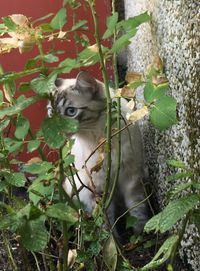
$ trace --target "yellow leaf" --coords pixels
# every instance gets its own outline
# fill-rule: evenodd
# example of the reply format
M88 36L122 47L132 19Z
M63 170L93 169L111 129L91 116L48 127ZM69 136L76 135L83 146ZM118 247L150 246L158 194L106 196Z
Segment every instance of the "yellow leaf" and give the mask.
M147 115L148 113L148 109L145 105L144 107L135 111L131 113L127 113L126 117L128 121L132 122L133 123L141 119Z
M121 96L127 98L133 98L135 95L135 90L134 89L127 86L124 86L121 90Z
M41 163L42 162L41 158L37 157L34 157L32 158L25 164L29 165L37 163Z
M77 253L76 249L70 249L68 253L68 267L70 267L71 268L74 264L77 257Z
M60 39L64 38L67 32L63 31L60 30L58 35L57 38Z

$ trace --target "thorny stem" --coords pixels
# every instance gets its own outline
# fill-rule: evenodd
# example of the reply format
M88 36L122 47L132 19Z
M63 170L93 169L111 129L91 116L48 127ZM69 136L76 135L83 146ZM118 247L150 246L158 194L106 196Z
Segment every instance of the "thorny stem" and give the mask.
M108 78L106 71L102 49L101 44L99 30L98 18L95 9L95 1L89 0L88 1L92 14L93 19L94 23L95 32L94 34L98 48L100 63L102 73L105 87L106 99L106 112L107 116L106 121L106 131L107 145L106 143L107 155L106 175L105 182L104 191L102 199L102 204L104 210L105 207L105 203L107 199L110 184L111 166L111 124L112 126L111 120L111 116L112 102L109 89Z
M63 241L63 265L61 262L61 271L68 271L68 229L66 221L63 221L62 223ZM60 202L64 202L64 194L63 196L64 191L62 185L63 181L65 177L64 173L63 162L62 148L60 148L59 151L59 160L60 158L59 165L59 182L58 186L59 190L59 196Z
M117 136L117 143L118 141L117 148L117 167L115 176L110 193L109 198L107 201L106 205L106 209L110 206L112 199L116 189L119 177L120 172L121 156L121 133L118 133ZM119 86L119 82L117 64L117 57L115 52L113 55L113 63L115 90L117 90ZM121 127L121 101L120 97L118 98L117 99L117 130L120 131ZM112 12L114 15L115 11L115 0L112 0ZM116 28L113 35L113 43L114 43L116 39L117 33Z

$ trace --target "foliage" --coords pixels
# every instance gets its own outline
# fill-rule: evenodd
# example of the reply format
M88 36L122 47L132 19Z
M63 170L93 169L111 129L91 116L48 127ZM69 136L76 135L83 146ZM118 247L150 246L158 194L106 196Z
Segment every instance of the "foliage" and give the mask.
M32 132L29 121L25 116L24 110L42 99L52 99L52 93L57 75L61 73L68 73L75 69L86 67L100 63L105 84L108 114L107 123L107 152L111 147L111 126L112 110L115 106L115 102L110 98L105 62L113 58L113 63L117 53L130 43L137 31L139 25L150 20L150 16L146 12L135 17L118 22L118 14L114 10L111 16L107 18L107 29L101 38L98 32L98 19L95 12L95 1L89 0L82 3L91 10L94 22L96 43L91 45L87 39L84 31L88 29L88 21L85 19L75 22L70 27L67 23L68 8L74 15L81 6L81 2L72 0L64 0L63 5L54 17L52 13L31 22L25 15L12 15L3 18L0 27L0 53L7 53L17 49L22 53L30 50L34 47L38 47L39 55L27 60L23 71L5 73L1 70L0 82L4 90L0 92L0 159L1 163L0 182L0 190L3 196L0 206L0 229L4 232L11 231L23 251L46 252L50 255L54 255L58 262L48 262L49 270L69 270L68 261L68 254L73 255L71 260L74 270L95 270L100 266L101 270L132 270L131 265L122 255L119 247L113 236L111 229L105 227L106 217L106 211L111 201L115 186L109 188L109 169L107 173L105 190L103 197L92 216L88 217L79 201L74 201L63 191L62 184L65 175L71 180L76 172L73 166L74 158L70 153L73 145L70 135L76 132L78 128L77 122L65 118L54 112L52 118L45 118L37 132ZM120 96L130 99L132 112L127 117L130 122L134 122L149 114L151 122L157 129L164 130L176 123L176 101L171 97L166 95L168 87L162 68L153 66L145 75L128 73L127 78L128 85L122 89L118 88L117 79L115 84L118 103L117 117L120 121ZM164 232L169 229L186 214L191 213L190 219L199 227L199 211L194 209L198 201L198 195L190 193L169 203L165 210L150 220L145 227L146 231L154 230ZM53 49L45 51L43 47L44 43L53 41L60 42L67 39L71 33L75 33L75 42L86 47L78 52L76 58L69 58L67 52L64 60L60 61L60 51ZM146 270L159 265L169 258L179 237L173 235L163 245L150 263L141 270ZM135 88L143 86L145 103L144 108L133 112L134 105L133 101ZM38 150L38 156L25 163L18 160L18 154L25 148L30 154ZM42 148L45 143L58 154L58 159L51 163L44 153ZM188 187L195 191L199 189L193 180L190 186L175 186L172 195L178 194ZM18 187L24 187L29 197L22 200L14 195L14 190ZM37 76L29 82L22 82L18 87L15 80L20 79L26 80L27 75ZM127 219L127 228L138 222L132 217ZM106 40L113 37L113 43L111 47L106 47ZM110 188L112 192L108 201L105 196ZM14 133L10 136L9 131L10 126L14 128ZM192 172L186 171L184 177L191 176ZM174 208L182 205L186 208L181 210ZM16 90L20 90L20 95L16 96ZM124 32L123 36L118 35L120 31ZM20 170L16 172L16 164ZM77 198L78 200L78 192L75 188ZM78 252L69 254L73 250ZM28 93L31 88L34 92ZM81 34L77 35L77 29ZM161 254L165 255L160 259Z

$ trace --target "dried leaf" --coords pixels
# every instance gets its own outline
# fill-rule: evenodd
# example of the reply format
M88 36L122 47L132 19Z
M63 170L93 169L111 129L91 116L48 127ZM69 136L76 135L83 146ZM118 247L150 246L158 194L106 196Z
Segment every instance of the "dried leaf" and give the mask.
M159 76L153 76L152 79L152 83L157 86L157 85L166 84L168 81L167 77L164 75L159 75L161 76L157 75Z
M115 242L112 236L110 236L106 241L106 242L103 249L103 259L108 268L109 271L114 271L116 270L117 262L117 251L116 247Z
M93 45L88 47L89 50L95 53L98 53L99 50L97 44L95 44Z
M127 86L124 86L122 89L118 89L118 90L116 94L117 98L118 97L133 98L135 95L135 91L134 89Z
M127 113L126 117L128 121L132 122L133 123L141 119L149 113L148 109L145 105L144 107L131 113Z
M29 26L29 21L27 17L21 14L13 14L9 16L15 24L20 26L21 27Z
M63 39L65 36L67 32L63 31L60 30L58 35L57 38L59 39Z
M71 268L74 264L77 257L77 250L75 249L70 249L68 253L68 267L70 267Z
M137 72L128 72L126 75L125 80L129 83L137 82L142 80L142 74Z
M159 55L157 55L154 57L153 64L153 68L154 66L156 70L162 71L163 69L163 63Z

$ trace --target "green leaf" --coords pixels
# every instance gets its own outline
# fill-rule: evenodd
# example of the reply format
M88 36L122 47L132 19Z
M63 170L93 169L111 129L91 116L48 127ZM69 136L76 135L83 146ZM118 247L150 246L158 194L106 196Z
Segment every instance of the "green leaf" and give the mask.
M5 26L10 30L15 31L17 27L17 26L10 17L6 17L2 18L3 21Z
M38 252L44 250L47 244L48 238L48 233L44 224L45 220L45 218L46 217L42 216L39 218L34 220L26 221L23 226L23 227L20 228L19 232L21 236L21 239L22 243L27 250L32 251Z
M70 71L72 70L79 67L80 65L76 59L70 59L68 58L64 60L65 61L60 62L59 67L60 67L64 68L61 71L61 72L66 73L72 72Z
M193 173L191 172L181 172L177 173L167 177L168 182L169 181L172 181L181 179L189 177L192 177L193 175Z
M25 70L27 70L35 68L37 63L37 61L34 57L34 59L29 59L26 64L25 66Z
M181 168L186 169L187 168L185 164L185 163L180 160L167 160L167 164L176 168Z
M4 96L2 91L0 89L0 106L4 101Z
M107 17L107 29L103 36L103 39L107 39L108 38L114 33L116 25L118 21L118 13L116 12L111 16Z
M149 103L155 102L157 100L163 97L168 89L168 84L165 84L157 86L155 85L151 82L147 82L144 88L144 97L146 102Z
M5 34L3 33L7 32L7 30L5 24L0 24L0 34Z
M59 61L59 58L53 54L51 53L41 56L40 55L35 58L37 60L42 60L48 63L54 63Z
M27 148L28 152L34 152L32 151L37 150L40 145L40 141L36 139L36 140L29 141L27 145Z
M18 141L14 139L8 138L4 138L4 141L6 148L10 153L18 151L21 147L23 147L24 144L23 141Z
M172 125L177 123L176 112L176 100L172 97L167 96L163 96L163 97L156 101L153 107L150 111L150 119L153 125L157 128L162 131L163 130L170 128Z
M194 223L200 233L200 210L195 210L192 215L191 219L193 223Z
M15 213L11 213L13 214L8 214L2 217L1 215L0 224L0 230L10 230L14 232L16 231L19 226L20 226L22 222L20 217Z
M37 207L32 204L28 203L27 205L18 212L18 216L22 217L26 217L28 220L32 219L36 219L42 215L42 214L41 210L37 208Z
M24 165L24 171L32 174L37 174L46 173L53 169L53 164L51 162L43 161L42 162L30 164L30 165L28 164Z
M28 107L32 104L39 100L40 98L36 96L32 97L29 98L23 97L23 101L22 99L17 101L15 105L9 107L1 110L0 113L0 119L4 118L6 116L11 116L19 113L23 110Z
M157 232L158 230L162 233L166 232L168 230L178 221L198 204L199 200L197 195L189 194L179 199L172 201L165 207L163 211L156 215L151 218L146 224L144 230L147 232L154 230Z
M118 52L123 48L129 44L130 44L130 39L136 35L137 31L136 29L133 29L131 30L130 31L119 38L114 42L110 51L110 53L116 53Z
M5 119L1 121L0 124L0 133L9 125L10 121L9 119Z
M86 25L87 24L87 20L81 20L79 21L75 24L73 26L71 30L71 31L75 31L80 28Z
M6 91L9 96L13 98L15 94L16 90L16 86L15 81L11 80L4 83L4 84Z
M23 92L30 90L31 86L30 88L30 82L22 82L21 84L20 82L19 89L22 93Z
M57 203L52 205L48 207L47 207L46 211L46 215L50 217L55 218L61 220L67 221L68 223L73 224L78 221L78 215L77 211L72 208L64 203Z
M131 228L132 228L136 225L138 221L137 217L133 216L129 216L127 219L126 224L126 229Z
M109 271L114 271L116 270L117 262L117 251L114 239L113 240L112 234L106 241L104 246L103 249L103 259L105 263L108 268Z
M146 265L139 270L141 271L154 270L162 264L168 260L172 253L175 245L177 243L179 239L178 235L172 235L165 241L156 254L151 261L151 262Z
M17 120L16 125L15 137L18 139L24 139L26 136L28 132L30 127L30 123L29 123L28 119L27 119L21 115L20 114Z
M170 198L175 196L179 193L186 190L188 188L192 186L194 184L191 182L189 183L185 183L177 185L171 189L170 188L169 194Z
M41 24L40 27L41 28L43 32L53 32L54 30L52 26L48 23L43 23L45 24Z
M42 96L47 95L45 94L50 94L55 88L55 81L57 77L57 74L53 73L46 77L40 77L36 78L31 81L31 86L34 91L38 94Z
M64 8L61 8L52 20L50 24L53 29L62 29L62 28L65 24L67 20L67 12L66 8L62 7Z
M37 205L39 201L43 198L46 198L50 200L54 191L54 182L52 181L54 178L54 177L53 173L47 173L43 175L41 175L33 181L33 182L29 187L28 192L29 190L29 199L34 203L32 204Z
M151 16L149 16L147 12L145 12L137 16L129 18L128 20L120 21L117 25L118 30L121 27L127 31L137 27L141 24L147 22L151 20Z
M15 172L17 173L12 173L6 176L4 177L6 177L6 181L10 184L17 187L23 187L25 186L26 178L24 174L19 172Z
M77 121L73 119L69 119L60 115L55 115L51 118L48 118L43 121L42 126L42 130L44 137L45 142L52 148L60 148L64 143L66 138L66 134L69 134L74 133L77 131L78 127L78 121Z

